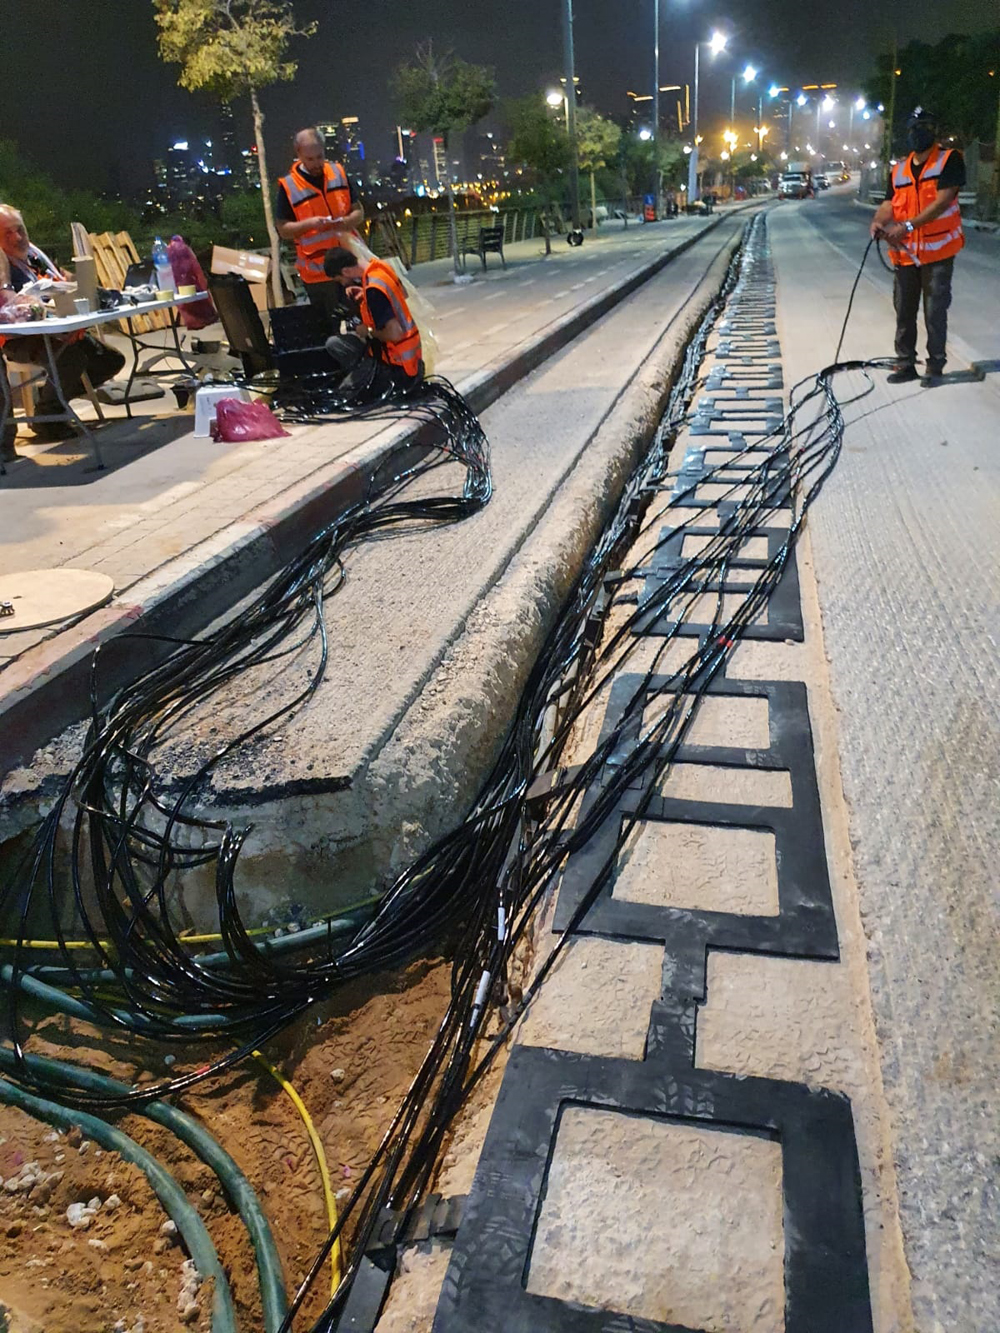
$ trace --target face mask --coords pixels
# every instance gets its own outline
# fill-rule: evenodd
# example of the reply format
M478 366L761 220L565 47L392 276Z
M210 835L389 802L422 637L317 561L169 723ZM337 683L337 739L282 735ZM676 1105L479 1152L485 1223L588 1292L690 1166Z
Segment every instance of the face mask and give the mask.
M909 129L907 135L907 143L910 151L918 153L929 149L935 141L935 135L929 127L922 125L916 125Z

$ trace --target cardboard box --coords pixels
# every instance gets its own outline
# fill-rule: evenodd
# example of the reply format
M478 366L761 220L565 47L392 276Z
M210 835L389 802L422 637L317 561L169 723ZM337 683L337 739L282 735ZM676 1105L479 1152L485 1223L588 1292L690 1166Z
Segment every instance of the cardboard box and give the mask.
M242 274L250 286L251 294L258 309L265 318L270 302L269 280L271 259L269 255L243 251L215 245L212 252L211 272L216 274L235 273Z

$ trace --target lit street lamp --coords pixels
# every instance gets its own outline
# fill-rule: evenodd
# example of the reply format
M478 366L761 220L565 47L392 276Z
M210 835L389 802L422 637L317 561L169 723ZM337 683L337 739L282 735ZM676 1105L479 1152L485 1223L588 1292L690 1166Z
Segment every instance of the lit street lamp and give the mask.
M569 112L568 99L565 93L555 90L550 90L546 95L546 102L549 107L554 109L562 107L564 111L567 133L569 129Z
M755 80L758 72L749 62L745 67L742 73L744 84L749 84ZM731 81L731 107L730 124L735 123L735 104L736 76L734 75Z
M692 203L698 196L698 158L697 145L699 141L698 130L699 102L700 48L703 43L708 46L713 57L726 49L727 37L716 29L708 41L695 43L693 131L695 150L690 154L688 193L688 198Z

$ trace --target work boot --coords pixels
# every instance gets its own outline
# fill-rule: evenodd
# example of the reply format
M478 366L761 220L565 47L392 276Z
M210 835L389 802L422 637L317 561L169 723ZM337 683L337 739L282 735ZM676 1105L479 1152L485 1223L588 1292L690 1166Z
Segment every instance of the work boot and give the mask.
M943 382L944 363L937 364L929 362L926 365L925 373L921 378L921 385L924 387L935 387L939 385Z
M887 383L892 384L900 384L917 380L920 376L915 366L911 364L902 364L896 366L894 370L887 376Z

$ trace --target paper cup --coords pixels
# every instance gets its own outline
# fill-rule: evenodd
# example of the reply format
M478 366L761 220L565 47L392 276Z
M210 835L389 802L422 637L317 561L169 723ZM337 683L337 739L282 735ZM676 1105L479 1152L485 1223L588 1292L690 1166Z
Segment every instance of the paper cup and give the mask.
M196 286L192 284L178 286L178 295L182 297L194 296L197 290Z
M73 304L77 314L83 315L91 312L91 306L88 298L75 298Z

